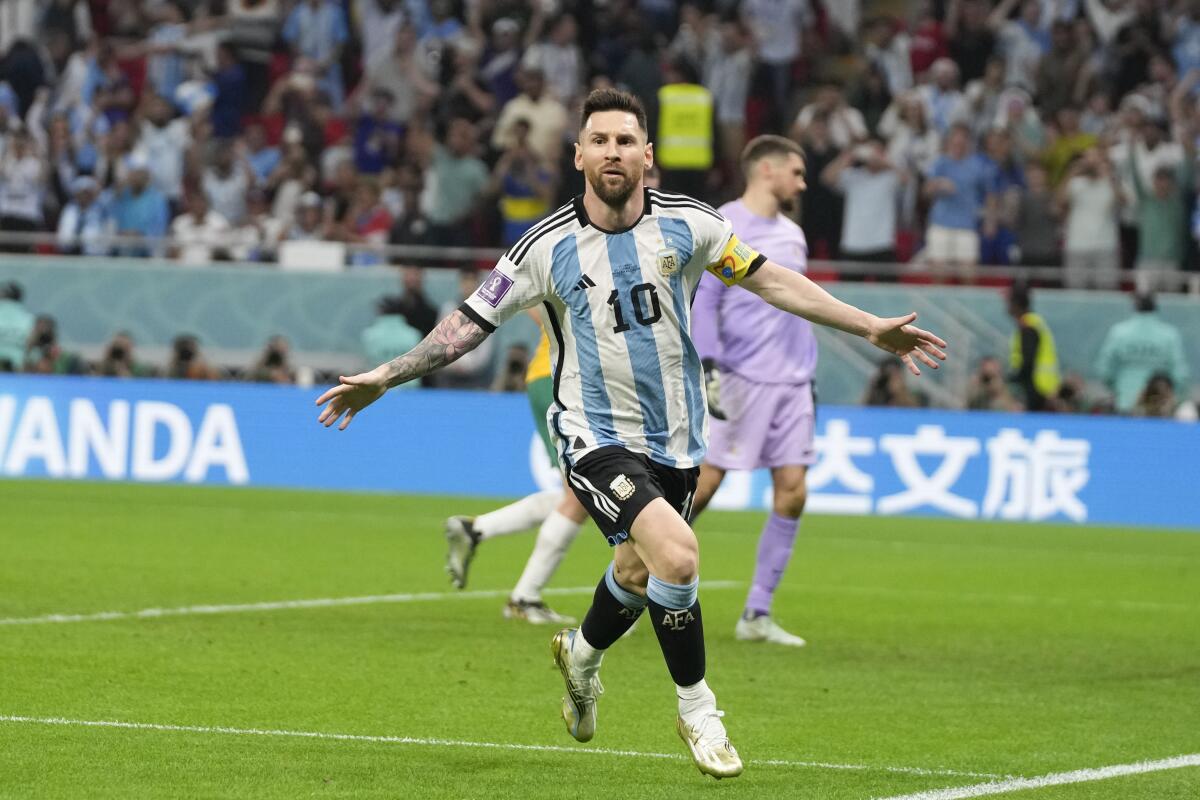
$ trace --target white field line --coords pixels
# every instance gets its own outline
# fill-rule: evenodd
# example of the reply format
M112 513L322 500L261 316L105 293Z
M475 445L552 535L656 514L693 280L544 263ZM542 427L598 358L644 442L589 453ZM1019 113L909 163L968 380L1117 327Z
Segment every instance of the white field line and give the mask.
M31 617L0 618L0 626L22 626L46 624L90 622L137 619L155 619L165 617L279 611L379 604L390 604L435 601L507 598L511 590L476 590L469 591L409 593L328 598L318 598L218 605L197 605L169 608L149 608L132 611L107 611L79 614L56 613ZM595 590L594 586L545 589L542 594L555 596L578 595L591 595ZM703 590L736 588L744 585L737 581L708 581L701 584Z
M1118 598L1109 599L1089 598L1069 598L1040 595L972 592L968 591L917 589L901 589L885 587L870 587L846 585L829 585L810 584L793 587L789 591L806 592L817 594L848 594L872 597L905 598L922 598L938 600L959 600L1001 605L1007 604L1036 607L1083 607L1154 613L1162 611L1172 611L1188 613L1200 613L1200 604L1133 600Z
M664 753L602 748L473 741L435 738L334 733L327 732L161 724L103 720L80 720L56 717L37 717L10 715L0 715L0 723L17 723L79 727L110 728L146 731L244 736L277 737L441 747L450 747L557 753L601 755L629 758L640 758L685 761L689 758L681 753ZM844 764L809 761L771 759L756 760L751 758L749 765L836 770L874 771L924 776L1002 777L994 774L914 767L859 764Z
M1017 791L1104 780L1125 776L1190 767L1200 767L1200 752L1158 760L1057 773L1027 778L1012 778L964 787L931 790L887 798L882 800L959 800L996 795Z

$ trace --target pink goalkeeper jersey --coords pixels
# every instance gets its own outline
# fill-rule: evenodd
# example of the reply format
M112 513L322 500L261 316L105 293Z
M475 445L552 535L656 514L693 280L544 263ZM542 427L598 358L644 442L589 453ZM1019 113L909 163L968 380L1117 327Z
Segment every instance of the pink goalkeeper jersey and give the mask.
M811 322L775 308L746 289L736 286L729 287L708 273L701 280L694 302L692 336L701 358L713 358L721 368L755 382L779 384L803 384L812 381L817 363L817 344ZM781 214L772 219L753 214L740 199L721 206L719 212L731 222L738 238L777 264L804 274L807 267L807 242L800 226Z

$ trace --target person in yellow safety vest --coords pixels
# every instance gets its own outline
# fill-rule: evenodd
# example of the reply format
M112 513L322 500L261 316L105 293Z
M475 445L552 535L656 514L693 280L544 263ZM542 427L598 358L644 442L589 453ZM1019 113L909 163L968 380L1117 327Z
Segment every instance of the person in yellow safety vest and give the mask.
M1023 394L1027 411L1053 410L1049 402L1057 396L1061 383L1060 369L1053 336L1046 322L1038 315L1031 311L1030 290L1022 284L1015 284L1009 294L1008 311L1018 325L1011 341L1010 368L1010 380L1018 386Z
M665 185L668 190L701 197L705 194L705 181L714 159L713 97L711 92L699 83L687 64L673 64L668 66L663 86L658 91L659 109L658 134L655 144L655 160L665 173Z

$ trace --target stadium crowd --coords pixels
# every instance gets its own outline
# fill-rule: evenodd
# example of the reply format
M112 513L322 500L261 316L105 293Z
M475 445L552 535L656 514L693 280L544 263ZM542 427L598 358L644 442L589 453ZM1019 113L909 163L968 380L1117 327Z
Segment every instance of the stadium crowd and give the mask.
M42 248L85 254L170 255L186 262L272 260L281 241L331 240L351 244L351 264L383 262L370 244L505 245L578 188L571 163L574 114L586 89L612 83L634 90L647 104L665 186L721 203L740 191L739 151L749 136L784 131L804 143L811 182L801 215L813 257L864 262L909 261L971 277L977 264L1062 265L1066 286L1117 287L1130 267L1142 288L1175 289L1178 282L1161 274L1195 266L1194 167L1200 73L1200 3L1189 0L975 0L834 3L827 0L536 0L146 0L0 0L0 232L52 234ZM8 247L29 248L29 239L8 238Z

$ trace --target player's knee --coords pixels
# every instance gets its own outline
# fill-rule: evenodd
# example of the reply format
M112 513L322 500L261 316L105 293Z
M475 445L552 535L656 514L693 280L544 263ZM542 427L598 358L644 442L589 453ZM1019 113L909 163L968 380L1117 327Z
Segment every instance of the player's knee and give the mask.
M628 564L624 565L618 562L614 566L614 577L620 586L636 594L644 595L649 578L649 570L642 564L632 565Z
M775 492L773 511L778 515L790 518L797 518L802 514L807 500L807 489L802 483L795 486L785 487Z
M672 584L688 584L695 580L698 574L698 566L699 558L698 549L693 541L690 546L682 543L670 548L659 561L658 567L662 573L659 578Z

